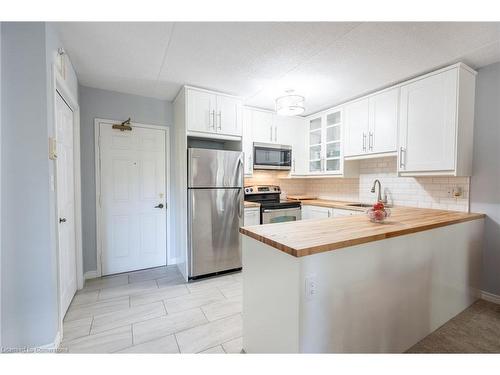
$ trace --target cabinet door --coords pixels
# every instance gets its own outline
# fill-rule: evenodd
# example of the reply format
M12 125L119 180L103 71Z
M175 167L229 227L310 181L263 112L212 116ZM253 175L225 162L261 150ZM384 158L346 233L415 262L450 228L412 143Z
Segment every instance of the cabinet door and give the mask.
M413 172L439 171L454 170L455 166L456 111L457 101L457 69L452 69L409 84L401 87L400 111L400 141L399 170Z
M308 172L312 174L320 174L323 170L323 128L322 124L323 120L322 116L311 118L308 123L308 150L309 159Z
M343 209L339 209L335 208L334 210L333 208L333 217L340 217L351 216L362 215L365 213L361 211L349 210Z
M257 142L268 143L273 142L274 136L274 115L270 112L259 111L257 110L252 110L252 126L253 142Z
M306 123L303 118L292 118L293 120L292 125L288 131L292 136L292 164L291 175L303 175L307 174L307 167L308 163L306 139Z
M260 224L260 210L255 208L245 208L244 211L244 224L245 226L258 225Z
M244 108L242 112L243 112L242 124L243 128L242 145L242 150L244 154L244 172L245 176L251 176L253 173L253 150L252 127L252 112L250 109Z
M368 152L373 153L395 152L397 148L397 136L398 114L399 88L396 88L371 97L369 99L369 108L370 118L368 138Z
M355 156L363 154L367 151L369 115L369 99L363 99L353 103L347 104L344 111L345 115L345 137L344 156Z
M216 103L216 96L207 92L199 91L191 89L187 89L187 131L193 131L215 133L216 131L215 115Z
M341 147L341 118L342 114L341 110L336 110L326 114L325 121L325 156L324 171L327 173L340 173L342 168Z
M240 99L223 96L217 96L216 120L217 128L217 132L224 135L238 136L242 136L242 112L241 114L242 107Z
M310 206L309 209L309 218L312 219L320 219L332 217L332 209L325 207L314 206Z

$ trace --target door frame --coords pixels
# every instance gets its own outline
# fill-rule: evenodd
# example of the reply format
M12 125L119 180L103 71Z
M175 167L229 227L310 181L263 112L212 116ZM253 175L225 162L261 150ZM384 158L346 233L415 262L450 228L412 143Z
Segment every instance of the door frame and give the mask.
M73 149L74 187L75 197L74 195L75 245L76 272L77 284L77 290L82 289L84 284L83 271L82 236L81 188L80 139L80 108L77 100L72 94L64 79L55 64L52 67L53 78L52 82L53 86L53 112L54 116L53 127L53 139L57 141L57 129L56 125L57 117L57 95L61 96L73 113ZM55 239L57 262L57 283L59 326L59 337L56 337L56 341L62 337L63 321L64 316L61 300L62 296L61 289L60 255L59 240L58 207L57 166L57 161L54 160L54 173L51 177L54 188L55 200L54 204L55 208Z
M98 118L94 118L94 125L95 162L95 196L96 218L96 265L97 263L96 277L102 276L102 232L101 228L102 208L100 204L101 188L100 144L99 138L100 136L100 124L105 123L110 125L119 124L123 121ZM170 175L170 129L168 125L156 125L133 122L131 122L131 127L138 127L147 129L162 130L165 134L165 181L166 213L166 235L167 239L166 244L166 265L175 264L175 259L171 253L171 208Z

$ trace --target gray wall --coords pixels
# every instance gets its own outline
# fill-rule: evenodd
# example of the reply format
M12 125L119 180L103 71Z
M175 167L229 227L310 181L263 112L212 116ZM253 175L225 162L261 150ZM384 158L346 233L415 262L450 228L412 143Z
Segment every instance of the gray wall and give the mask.
M477 77L475 116L474 147L473 174L471 181L471 211L486 213L483 253L483 274L482 289L493 294L500 295L500 62L481 68Z
M80 116L81 120L81 156L82 190L82 216L83 264L84 272L97 270L96 255L95 169L94 119L98 118L123 121L130 117L135 122L148 124L169 126L173 125L173 111L171 102L151 98L80 86L79 91ZM171 142L174 134L171 134Z
M7 347L33 347L53 343L57 332L59 319L57 270L55 194L50 187L50 179L54 172L54 162L48 159L48 137L54 134L54 107L52 65L60 44L57 34L50 23L12 23L2 22L1 67L2 112L1 165L2 176L1 185L1 223L2 229L1 248L2 346ZM67 66L67 84L76 96L76 76L71 66Z

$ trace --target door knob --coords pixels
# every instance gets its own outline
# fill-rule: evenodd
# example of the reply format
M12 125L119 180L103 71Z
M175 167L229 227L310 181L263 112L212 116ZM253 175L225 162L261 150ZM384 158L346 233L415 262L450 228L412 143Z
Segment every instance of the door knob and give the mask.
M161 209L165 206L161 203L159 204L153 208L157 208Z
M64 223L68 220L66 218L59 218L59 223Z

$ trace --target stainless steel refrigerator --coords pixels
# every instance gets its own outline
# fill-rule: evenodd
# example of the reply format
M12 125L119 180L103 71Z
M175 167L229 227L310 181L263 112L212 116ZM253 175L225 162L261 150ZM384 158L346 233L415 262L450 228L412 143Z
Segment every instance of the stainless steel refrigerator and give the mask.
M189 148L188 153L188 250L189 278L193 279L205 275L241 268L241 251L239 229L243 222L243 157L241 152L194 148Z

